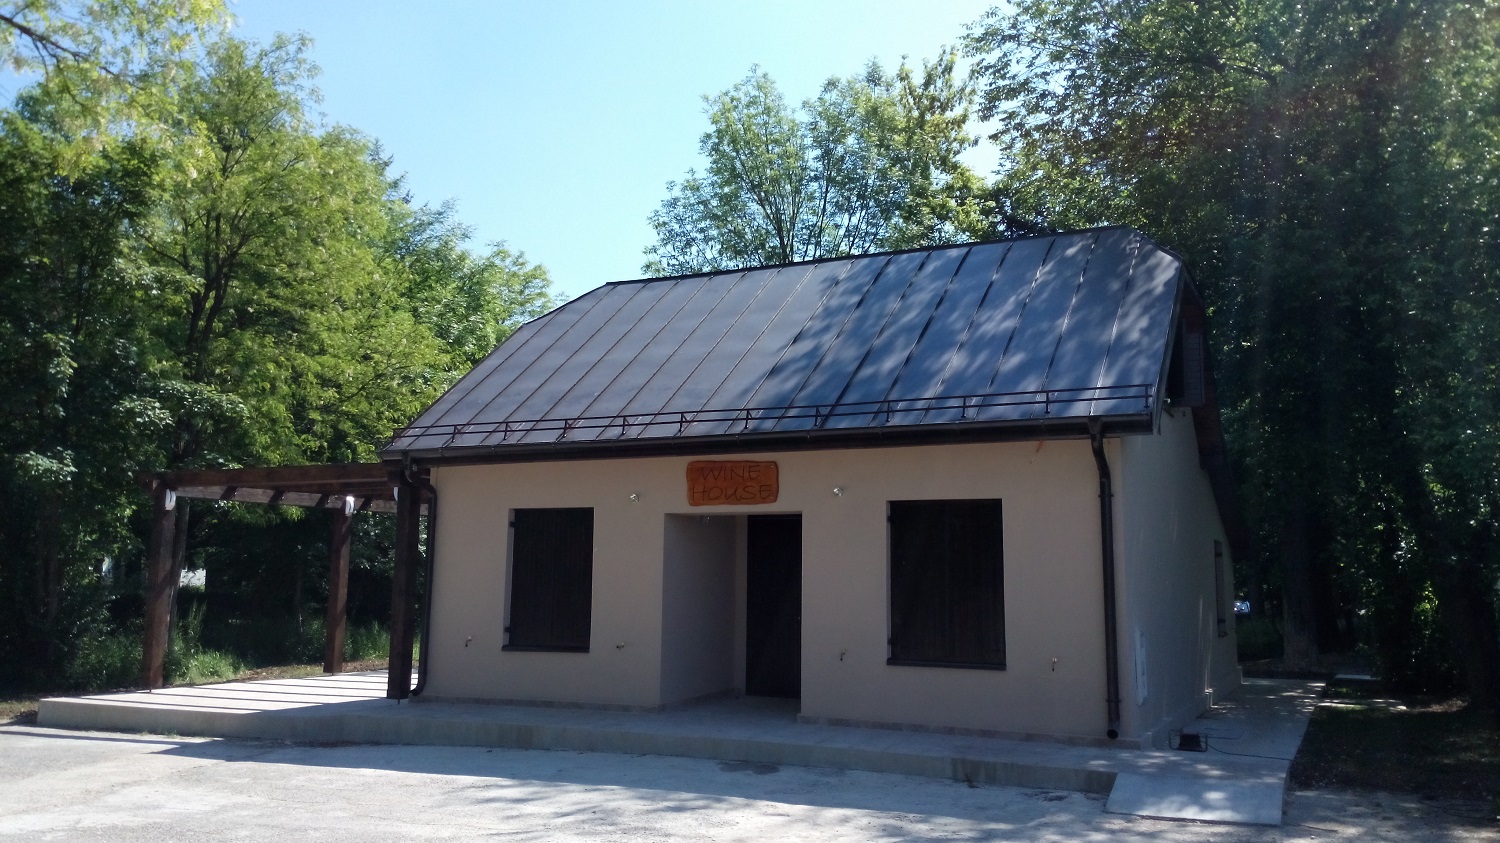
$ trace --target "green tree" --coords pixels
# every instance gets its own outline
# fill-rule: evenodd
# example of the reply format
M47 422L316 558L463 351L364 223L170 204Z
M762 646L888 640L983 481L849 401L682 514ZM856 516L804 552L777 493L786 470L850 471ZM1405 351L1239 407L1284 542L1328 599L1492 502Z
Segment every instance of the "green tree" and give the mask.
M1488 705L1500 704L1500 639L1497 634L1496 480L1500 458L1494 371L1500 322L1495 271L1497 86L1499 17L1483 2L1191 2L1187 0L1037 0L991 11L969 36L984 83L982 113L998 119L1002 189L1023 212L1060 227L1111 221L1138 225L1193 259L1213 310L1231 443L1237 450L1244 496L1261 541L1246 573L1280 593L1290 667L1309 666L1321 648L1348 644L1356 613L1365 612L1388 673L1427 682L1444 662L1460 664L1471 692ZM1446 625L1436 630L1426 621L1434 604ZM1453 647L1433 649L1444 632Z
M47 74L76 66L130 85L159 69L162 63L183 53L186 48L226 21L222 0L21 0L18 5L0 6L0 60L16 70L37 70Z
M210 44L201 70L179 81L162 203L140 235L152 262L176 279L161 300L159 335L167 345L166 360L182 390L168 467L368 461L391 430L413 418L517 320L546 305L546 274L502 249L478 258L462 247L468 235L447 210L410 209L402 200L375 145L350 129L318 126L307 114L312 75L305 39L279 38L265 48L229 39ZM231 546L215 554L214 518L193 539L206 558L239 559L241 582L261 577L292 585L295 593L318 576L318 560L301 556L300 567L284 572ZM189 510L178 507L178 530L189 530ZM261 513L234 516L262 520ZM242 414L221 412L242 405Z
M58 678L80 643L103 628L102 599L108 596L100 567L134 545L126 518L133 507L133 474L162 458L157 444L171 420L162 400L166 391L145 355L149 319L143 304L155 282L154 274L131 256L130 228L144 219L153 201L154 157L138 143L115 146L72 175L59 174L67 150L17 113L0 113L0 285L0 485L8 504L8 516L0 522L0 579L0 675L20 676L23 665L39 668L37 678Z
M386 211L389 219L388 240L382 247L383 263L404 274L407 280L400 296L414 315L436 335L452 357L444 366L443 380L429 387L428 392L444 389L481 360L521 324L542 314L556 304L550 292L551 280L545 268L528 262L523 253L511 250L503 243L492 244L480 255L471 250L472 229L457 220L456 207L450 202L437 207L411 206L399 180L393 184Z
M172 107L169 82L178 75L191 70L205 41L224 29L229 19L222 0L21 0L8 6L0 2L0 61L23 79L41 77L52 93L47 106L68 117L64 144L56 164L65 173L88 168L90 159L101 147L155 126Z
M699 143L708 166L702 175L690 170L683 182L668 184L669 196L649 219L657 236L643 270L652 274L677 274L792 261L969 239L985 229L985 185L958 157L976 142L967 129L973 93L956 69L956 52L947 51L917 71L904 64L892 75L873 61L860 76L828 80L819 96L804 103L800 112L788 105L769 75L755 69L738 85L706 101L710 127Z
M202 47L200 61L152 79L154 112L118 98L79 99L78 77L50 72L0 116L0 391L7 408L0 426L0 483L16 506L0 531L0 591L16 610L0 614L0 669L38 682L62 676L77 642L106 629L110 584L99 573L139 566L142 545L134 474L146 469L369 460L393 428L410 420L518 323L551 305L546 271L501 246L474 253L451 208L412 207L375 144L355 131L314 121L307 106L316 97L305 40L279 39L265 47L225 38ZM274 612L300 618L322 579L318 553L279 567L242 539L248 525L260 524L268 536L260 548L303 548L320 527L297 523L301 513L248 512L215 505L200 519L179 504L177 518L199 561L212 560L228 580L279 592ZM126 594L139 588L128 573L117 585Z

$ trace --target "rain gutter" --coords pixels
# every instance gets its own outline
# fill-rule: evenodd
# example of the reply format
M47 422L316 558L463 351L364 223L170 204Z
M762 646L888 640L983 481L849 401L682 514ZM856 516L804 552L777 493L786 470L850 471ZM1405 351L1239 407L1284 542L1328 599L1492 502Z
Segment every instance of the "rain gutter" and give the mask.
M1116 577L1112 477L1104 451L1102 421L1097 417L1090 417L1088 423L1091 444L1099 476L1099 485L1105 638L1106 692L1108 727L1107 738L1118 739L1121 722L1121 710L1116 598Z

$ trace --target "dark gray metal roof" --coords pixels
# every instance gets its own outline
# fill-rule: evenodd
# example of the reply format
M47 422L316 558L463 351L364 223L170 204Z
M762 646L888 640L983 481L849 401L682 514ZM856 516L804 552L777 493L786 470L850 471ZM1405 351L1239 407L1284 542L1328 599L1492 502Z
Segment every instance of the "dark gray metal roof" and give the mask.
M1151 427L1162 388L1183 276L1181 260L1131 228L1113 227L1024 239L839 258L747 270L616 283L597 288L522 327L388 444L384 457L541 453L665 443L712 446L728 437L756 443L961 430L1049 426L1096 417Z

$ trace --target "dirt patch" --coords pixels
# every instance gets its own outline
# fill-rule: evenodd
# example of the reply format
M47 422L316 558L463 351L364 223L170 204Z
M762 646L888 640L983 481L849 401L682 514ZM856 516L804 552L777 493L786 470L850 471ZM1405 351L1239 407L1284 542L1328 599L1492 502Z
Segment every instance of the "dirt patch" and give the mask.
M1470 818L1493 821L1500 810L1500 729L1491 717L1468 706L1463 698L1438 698L1391 694L1377 682L1333 681L1326 688L1289 774L1292 786L1303 789L1345 788L1358 791L1406 794L1428 801L1441 801Z
M35 724L37 717L37 698L24 698L22 699L6 699L0 700L0 725L22 725Z

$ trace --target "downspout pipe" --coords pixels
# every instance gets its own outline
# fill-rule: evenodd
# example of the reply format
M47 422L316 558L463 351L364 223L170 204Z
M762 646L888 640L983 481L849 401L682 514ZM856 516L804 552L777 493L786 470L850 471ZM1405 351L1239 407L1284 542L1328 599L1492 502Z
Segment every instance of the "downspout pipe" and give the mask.
M1088 421L1091 445L1099 476L1099 486L1104 615L1108 738L1118 739L1121 722L1121 709L1116 599L1116 583L1112 476L1105 454L1101 419L1092 416Z
M410 693L413 697L420 696L425 689L432 649L430 634L434 592L433 581L438 519L438 496L434 487L416 471L413 463L409 461L404 466L406 480L426 495L428 503L426 549L425 584L422 605L421 638L421 656L418 662L418 678Z

